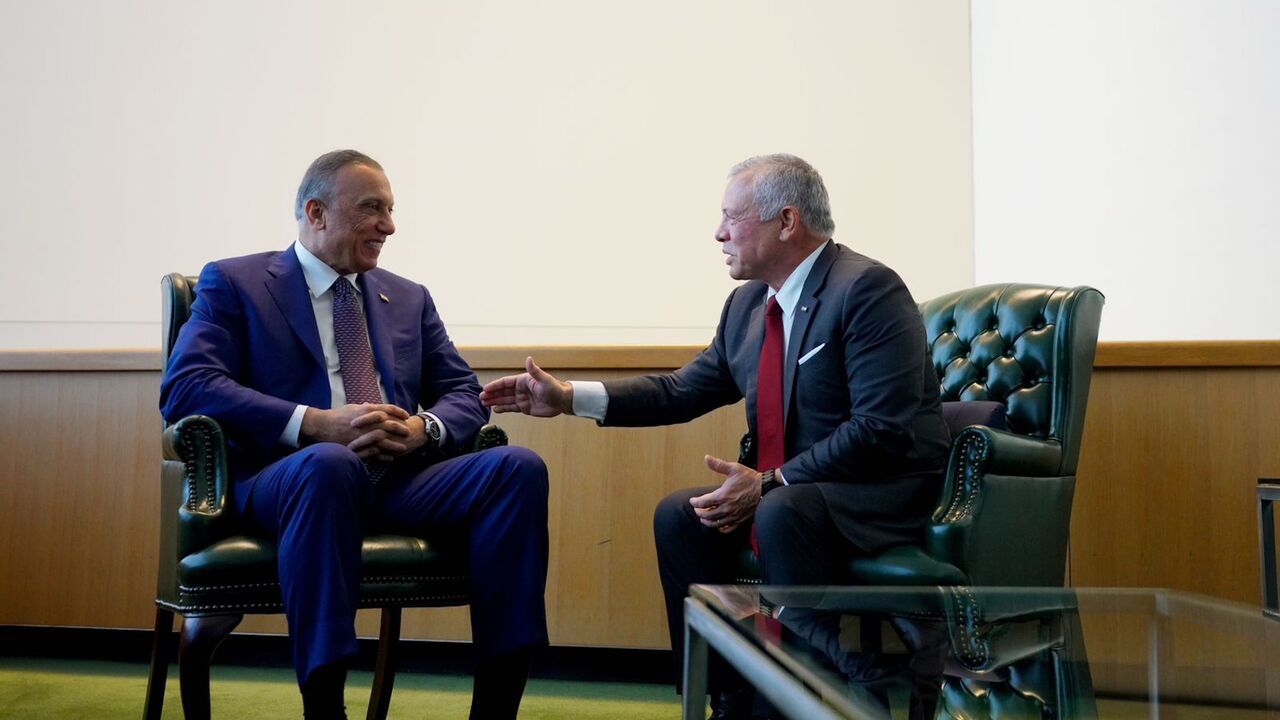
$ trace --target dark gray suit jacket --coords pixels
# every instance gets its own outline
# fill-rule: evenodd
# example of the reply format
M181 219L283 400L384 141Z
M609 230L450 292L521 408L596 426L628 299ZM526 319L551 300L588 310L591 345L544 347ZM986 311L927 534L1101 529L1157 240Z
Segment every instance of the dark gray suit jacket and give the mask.
M786 417L786 461L780 470L789 484L818 483L837 528L854 544L869 551L917 540L936 502L951 437L940 412L938 379L930 360L923 324L915 302L899 276L886 266L830 241L813 265L795 309L784 365L784 406ZM764 328L763 316L767 285L753 280L735 289L726 301L713 343L686 366L672 373L605 382L609 398L605 425L636 426L681 423L746 397L747 424L754 437L756 381Z

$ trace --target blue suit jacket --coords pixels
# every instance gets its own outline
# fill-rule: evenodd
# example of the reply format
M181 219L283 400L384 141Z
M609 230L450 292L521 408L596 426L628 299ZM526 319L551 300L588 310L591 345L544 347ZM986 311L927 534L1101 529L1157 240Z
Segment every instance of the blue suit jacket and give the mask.
M251 477L268 464L294 451L277 442L298 403L329 409L331 397L322 348L305 277L292 246L282 252L262 253L208 263L201 273L191 317L183 327L169 359L161 387L161 412L170 423L191 414L205 414L219 421L228 437L232 477L238 481ZM390 402L413 414L419 406L436 414L448 429L448 448L468 447L490 415L478 400L479 381L449 339L427 288L379 268L359 275L375 364ZM235 493L241 511L247 493Z

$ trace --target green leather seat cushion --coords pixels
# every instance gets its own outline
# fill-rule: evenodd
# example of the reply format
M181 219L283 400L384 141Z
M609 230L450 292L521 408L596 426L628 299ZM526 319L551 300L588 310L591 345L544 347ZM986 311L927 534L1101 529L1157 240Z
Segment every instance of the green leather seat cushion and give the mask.
M270 540L244 535L237 535L222 540L184 558L179 563L177 573L180 585L189 589L277 582L276 544ZM374 535L365 537L362 550L363 572L365 579L384 576L393 576L407 580L422 580L431 577L465 575L466 567L460 564L456 552L447 556L419 538L396 535Z
M928 555L922 547L913 545L892 547L878 555L854 559L849 566L853 584L862 585L894 586L903 585L963 585L968 583L968 577L955 566L938 560Z

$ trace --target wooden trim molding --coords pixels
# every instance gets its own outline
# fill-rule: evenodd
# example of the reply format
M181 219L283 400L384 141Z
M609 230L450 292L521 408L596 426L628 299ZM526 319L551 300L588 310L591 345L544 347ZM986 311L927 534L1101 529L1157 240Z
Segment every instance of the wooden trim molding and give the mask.
M510 370L523 367L525 357L533 355L541 367L556 370L615 369L627 370L666 369L682 366L702 350L701 346L563 346L465 346L460 349L464 357L475 370ZM1280 340L1233 340L1229 341L1160 341L1099 343L1095 363L1097 368L1280 367ZM20 350L0 351L0 371L160 371L160 352L155 349L123 349L89 350L60 349L56 350Z
M1227 341L1177 341L1111 342L1099 343L1095 360L1095 367L1126 368L1193 367L1271 367L1280 366L1280 340L1231 340Z
M665 369L682 367L704 349L700 346L540 346L522 347L500 346L472 346L459 348L465 358L475 370L504 370L524 367L525 357L532 356L540 367L548 369Z
M460 348L461 353L474 370L512 370L524 367L525 358L532 355L541 367L556 370L599 369L667 369L681 367L702 350L699 346L472 346ZM118 349L88 350L58 349L54 350L22 350L0 351L0 372L115 371L161 371L160 352L156 349Z
M24 371L44 372L75 371L157 371L161 370L160 353L158 349L116 349L90 350L59 349L55 350L18 350L0 351L0 371L15 372Z

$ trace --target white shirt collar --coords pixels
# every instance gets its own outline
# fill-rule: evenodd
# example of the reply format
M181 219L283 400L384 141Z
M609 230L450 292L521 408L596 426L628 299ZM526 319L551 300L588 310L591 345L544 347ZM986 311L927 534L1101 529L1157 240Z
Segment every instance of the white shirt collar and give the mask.
M780 307L785 315L791 315L798 301L809 274L818 257L832 240L828 240L819 246L796 267L776 293L771 287L767 290L765 301L776 295Z
M330 289L338 277L338 273L331 267L311 253L301 242L297 241L292 245L301 266L310 292L312 296L318 298ZM356 281L358 274L352 273L345 276L359 292L359 286Z

